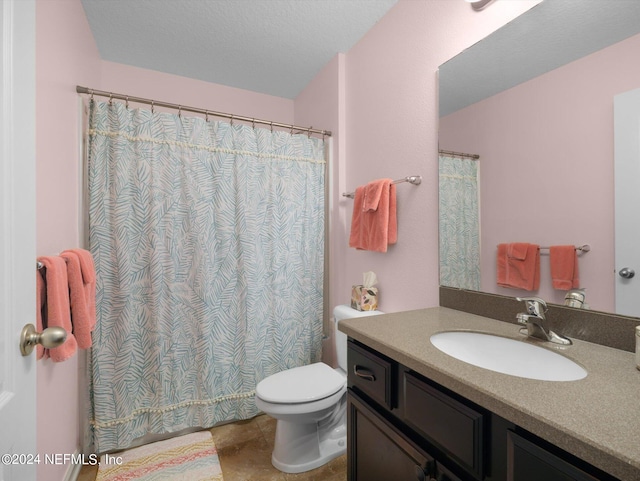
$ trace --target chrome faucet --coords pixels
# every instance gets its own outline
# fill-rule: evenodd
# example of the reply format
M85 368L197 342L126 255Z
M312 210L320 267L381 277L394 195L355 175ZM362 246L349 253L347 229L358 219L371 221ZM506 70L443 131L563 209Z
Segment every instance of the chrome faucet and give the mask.
M527 326L519 331L529 336L559 344L566 345L571 345L572 341L568 338L558 334L544 327L545 315L548 309L546 303L543 299L535 297L527 297L523 298L517 297L516 300L525 302L527 313L518 313L516 317L519 323Z

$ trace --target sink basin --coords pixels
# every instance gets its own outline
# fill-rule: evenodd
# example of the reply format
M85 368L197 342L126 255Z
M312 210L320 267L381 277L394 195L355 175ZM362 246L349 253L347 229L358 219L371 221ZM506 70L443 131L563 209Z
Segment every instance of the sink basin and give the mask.
M463 331L449 331L433 334L430 339L431 343L439 350L457 359L476 366L493 371L524 378L551 381L572 381L582 379L587 376L587 371L579 365L564 356L550 350L541 347L517 340L484 333Z

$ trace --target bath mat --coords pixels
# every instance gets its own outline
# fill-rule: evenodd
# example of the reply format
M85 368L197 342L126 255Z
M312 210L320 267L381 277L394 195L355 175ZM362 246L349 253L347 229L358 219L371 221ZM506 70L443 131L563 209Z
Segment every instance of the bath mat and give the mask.
M96 481L127 481L131 480L154 481L223 481L222 474L216 448L209 430L194 433L146 445L101 457Z

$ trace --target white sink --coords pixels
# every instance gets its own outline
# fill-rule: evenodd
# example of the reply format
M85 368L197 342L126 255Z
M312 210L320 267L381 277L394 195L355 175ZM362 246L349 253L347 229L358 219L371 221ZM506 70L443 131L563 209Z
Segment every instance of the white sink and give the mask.
M587 376L587 371L582 367L566 357L547 349L517 340L484 333L461 331L448 331L434 334L430 339L432 344L441 351L457 359L482 368L514 376L530 379L552 381L570 381L582 379Z

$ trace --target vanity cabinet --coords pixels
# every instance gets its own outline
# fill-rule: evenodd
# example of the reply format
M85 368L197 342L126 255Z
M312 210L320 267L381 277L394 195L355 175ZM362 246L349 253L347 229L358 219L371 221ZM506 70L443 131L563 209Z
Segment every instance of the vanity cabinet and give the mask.
M536 437L517 426L366 346L350 338L348 345L348 387L347 406L348 428L348 481L402 481L406 480L451 481L616 481L612 477Z

